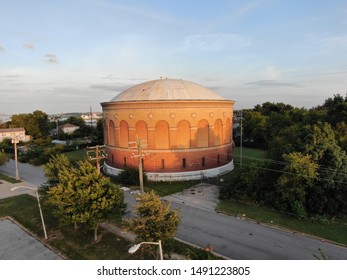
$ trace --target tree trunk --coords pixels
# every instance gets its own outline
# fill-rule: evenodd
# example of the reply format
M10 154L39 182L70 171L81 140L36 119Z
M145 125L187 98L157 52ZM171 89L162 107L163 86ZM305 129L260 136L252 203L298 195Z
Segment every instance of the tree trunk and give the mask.
M77 222L74 222L74 230L77 231L78 229L78 227Z
M97 242L98 238L98 234L97 233L98 229L98 225L97 223L94 229L94 241Z

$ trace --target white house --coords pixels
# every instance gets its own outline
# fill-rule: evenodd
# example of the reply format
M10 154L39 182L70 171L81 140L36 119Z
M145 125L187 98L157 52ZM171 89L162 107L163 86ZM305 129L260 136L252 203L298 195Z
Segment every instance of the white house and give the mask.
M1 142L5 139L15 139L21 141L26 142L30 141L31 137L30 135L26 135L25 133L25 129L23 128L6 128L4 129L0 129L0 142Z
M74 125L69 123L59 126L59 130L66 134L71 134L77 130L78 128L79 130L79 126Z

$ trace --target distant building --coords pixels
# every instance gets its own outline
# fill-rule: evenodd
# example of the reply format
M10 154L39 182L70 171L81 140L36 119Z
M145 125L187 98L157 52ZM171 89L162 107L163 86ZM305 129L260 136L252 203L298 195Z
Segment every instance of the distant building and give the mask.
M70 134L74 133L78 128L79 130L79 126L74 125L69 123L59 126L59 131L61 131L66 134Z
M102 117L102 115L101 113L97 113L93 112L92 114L83 114L82 113L81 118L85 121L86 125L92 126L95 127L97 126L98 119L99 121Z
M225 99L209 89L188 81L172 79L160 79L139 84L124 91L108 102L101 103L103 108L104 126L104 138L108 158L104 166L104 170L111 175L117 175L126 167L138 168L139 164L138 149L136 145L136 140L141 141L142 164L149 180L160 181L196 180L205 177L214 177L232 170L234 166L232 157L233 147L232 126L234 101Z
M21 141L26 142L30 141L31 137L30 135L26 135L25 133L25 129L23 128L6 128L4 129L0 129L0 142L1 142L6 139L15 139Z

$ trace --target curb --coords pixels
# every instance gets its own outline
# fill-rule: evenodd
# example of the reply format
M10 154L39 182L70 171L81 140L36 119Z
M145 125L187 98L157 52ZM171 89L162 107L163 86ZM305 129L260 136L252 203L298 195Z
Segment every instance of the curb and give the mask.
M188 242L176 237L174 237L174 239L180 242L184 243L188 245L199 249L203 250L205 249L195 244ZM232 259L221 254L217 253L213 251L209 252L217 257L224 258L222 259L228 260L232 260Z

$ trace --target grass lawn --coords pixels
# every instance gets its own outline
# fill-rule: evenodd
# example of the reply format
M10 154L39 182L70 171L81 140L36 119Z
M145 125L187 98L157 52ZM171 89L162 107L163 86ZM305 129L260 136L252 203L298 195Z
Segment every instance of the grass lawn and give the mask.
M199 181L184 181L180 182L147 182L145 186L145 191L149 189L153 189L158 195L162 197L165 196L175 193L181 192L186 189L194 186L199 183L201 182Z
M3 180L13 184L16 183L20 183L21 181L19 180L15 180L17 179L8 176L4 174L0 173L0 180Z
M88 260L99 259L137 259L139 256L127 254L127 251L131 244L130 242L111 233L100 228L98 232L102 236L100 242L96 243L93 242L93 231L80 229L75 231L72 226L59 226L58 222L47 209L43 208L43 213L47 231L49 238L48 243L62 253L69 259L84 259ZM0 200L0 216L10 216L25 227L42 239L44 238L43 231L36 198L25 194Z
M244 164L248 164L253 161L258 162L260 158L261 159L265 159L266 155L266 151L261 149L249 148L242 147L242 161ZM240 147L235 147L234 150L233 155L235 163L238 164L240 163L241 150Z
M248 204L238 202L226 201L221 201L215 210L236 216L240 216L245 214L247 218L264 223L283 227L292 230L312 235L329 240L331 240L342 244L347 245L347 223L334 223L336 222L322 223L317 221L313 222L308 220L300 220L293 216L276 211Z
M87 158L87 154L85 149L81 149L83 150L75 150L63 153L65 154L63 155L65 155L71 160L69 161L74 161L83 160Z
M83 260L124 260L153 259L152 255L144 255L140 250L134 254L129 254L128 250L132 244L126 240L101 228L98 231L100 240L97 244L93 240L93 231L87 230L82 228L75 231L72 225L68 226L60 226L57 220L46 207L42 208L48 236L47 243L65 255L68 259ZM10 216L26 228L42 239L44 238L43 231L36 198L25 194L19 196L7 198L0 200L0 217L6 216ZM215 256L200 249L192 247L174 240L163 243L164 253L169 251L184 254L191 259L215 259Z

